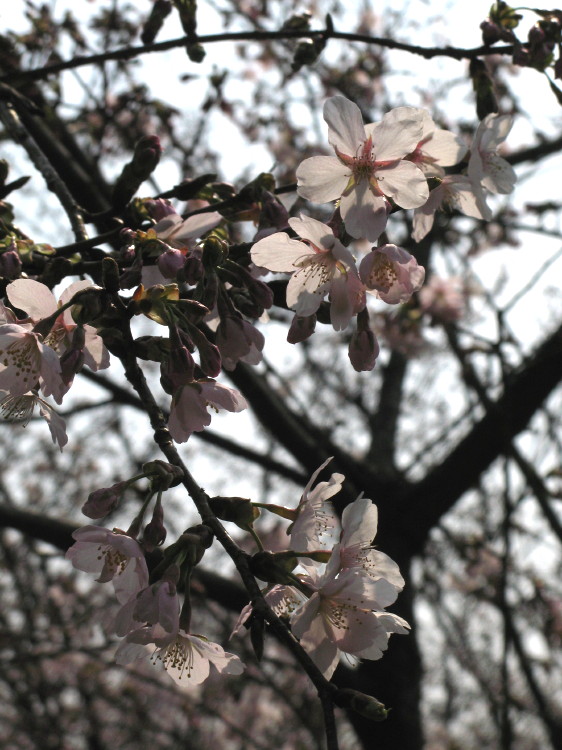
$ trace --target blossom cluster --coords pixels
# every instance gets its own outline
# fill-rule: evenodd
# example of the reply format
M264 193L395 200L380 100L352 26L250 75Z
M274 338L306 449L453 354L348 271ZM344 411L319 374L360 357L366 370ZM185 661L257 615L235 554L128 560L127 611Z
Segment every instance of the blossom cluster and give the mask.
M117 529L112 531L98 526L85 526L72 533L76 543L67 551L67 557L76 568L96 575L99 582L112 581L117 599L121 606L114 621L114 632L124 638L116 653L117 663L126 664L149 654L144 646L153 644L152 662L164 668L171 677L180 684L198 685L208 677L211 663L222 674L241 674L243 666L238 657L227 653L217 644L202 636L189 633L180 627L180 602L176 586L177 580L171 565L164 577L149 586L149 575L142 547L135 538Z
M396 564L388 556L373 547L379 517L375 504L361 496L345 508L340 522L330 499L340 491L345 476L334 472L327 481L315 482L332 459L328 459L314 472L295 509L253 502L243 498L211 498L211 506L217 515L248 529L259 515L260 507L290 520L288 550L271 554L261 547L251 560L251 569L255 576L271 584L262 592L275 613L287 619L293 633L327 679L331 678L343 653L359 658L379 659L386 650L391 633L407 634L409 623L385 609L394 603L405 583ZM212 542L212 531L203 524L190 528L165 550L160 565L149 575L145 557L153 539L165 540L160 491L176 480L174 467L159 461L144 465L144 475L151 478L152 489L140 513L127 532L96 526L84 526L73 533L74 542L65 555L77 569L96 575L97 582L112 582L119 607L111 628L122 640L116 651L116 662L123 664L148 656L153 664L164 669L180 685L198 685L208 677L211 663L220 674L239 674L244 670L241 660L204 636L190 632L191 610L189 583L192 571ZM92 493L82 511L95 517L115 507L115 497L136 478ZM141 539L137 541L146 507L158 487L158 497L151 522L145 526ZM241 613L235 633L254 616L249 605Z
M19 320L12 310L0 303L0 408L4 418L20 420L25 424L29 421L36 405L49 426L53 440L62 449L67 441L65 423L49 403L39 395L52 396L59 405L71 386L75 375L84 364L96 371L109 366L109 354L95 328L90 325L75 323L72 312L80 305L79 293L95 288L90 281L79 281L72 284L63 292L58 302L47 286L33 279L18 279L7 285L6 294L11 306L26 313L27 317ZM75 297L78 305L71 304Z
M260 239L252 246L251 257L257 266L270 271L292 274L287 284L286 305L296 313L288 338L293 343L311 335L314 330L316 314L326 297L330 303L330 320L336 332L345 329L353 317L363 313L349 347L350 360L356 370L373 369L379 346L368 325L367 293L391 305L407 302L422 286L426 272L406 249L379 240L386 229L389 215L394 208L414 209L412 238L419 243L431 230L437 209L450 207L472 217L489 220L492 215L484 192L507 193L514 189L515 171L497 152L497 147L506 137L511 127L511 117L490 114L481 123L474 137L466 170L446 173L445 169L461 163L469 150L459 137L437 126L425 110L412 107L398 107L387 113L379 123L364 124L359 108L343 96L335 96L325 102L324 115L335 156L317 156L305 159L297 169L298 194L315 204L337 201L337 210L328 225L306 216L289 219L288 223L296 239L285 232L278 232ZM346 234L356 241L376 243L358 266L352 253L341 241ZM428 179L437 184L430 191Z
M377 507L368 499L361 496L345 508L340 521L330 500L341 488L344 478L342 474L333 473L329 481L323 481L313 486L319 474L329 463L330 458L314 472L295 511L268 505L260 506L291 519L289 550L276 555L281 560L298 558L299 566L288 575L286 583L276 582L264 591L265 599L279 616L287 618L293 633L327 679L333 675L343 653L354 657L375 660L382 657L392 633L407 634L409 624L396 614L387 612L385 608L393 604L405 584L398 567L387 555L373 547L378 521ZM258 555L254 573L264 580L281 580L282 574L272 564L272 557L266 557L267 565L260 571L262 557ZM242 612L236 632L251 615L251 607ZM337 533L338 540L334 545L333 534Z

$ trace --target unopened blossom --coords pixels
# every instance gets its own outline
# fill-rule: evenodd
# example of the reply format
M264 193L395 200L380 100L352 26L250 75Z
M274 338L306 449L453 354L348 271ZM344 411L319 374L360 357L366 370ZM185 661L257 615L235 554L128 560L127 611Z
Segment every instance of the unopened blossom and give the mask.
M24 427L29 423L36 405L38 405L40 415L47 423L54 443L59 445L61 451L68 441L64 419L45 401L36 393L36 392L31 391L18 396L0 392L0 416L7 421L19 422Z
M392 244L386 244L379 247L374 247L371 252L364 257L360 265L359 272L362 281L368 290L375 292L378 297L388 304L395 304L407 302L413 294L421 288L425 277L425 269L417 264L417 260L404 249Z
M208 411L208 406L217 411L221 408L231 412L239 412L247 407L247 402L239 392L210 379L199 379L181 386L173 394L168 426L172 438L179 443L185 442L193 432L201 431L211 423L211 415Z
M68 549L66 556L76 569L95 574L98 582L106 582L112 580L118 601L123 604L127 602L138 592L148 586L148 572L143 551L137 541L124 533L96 526L88 526L77 529L72 535L76 543Z
M201 684L209 677L211 663L218 673L236 675L243 673L244 665L238 657L225 651L220 645L210 641L203 636L190 634L181 629L173 639L156 649L149 659L156 665L161 665L174 681L181 686L189 687ZM116 657L117 664L125 664L148 653L145 649L139 649L139 645L155 643L149 628L143 628L128 635L125 641L117 650Z
M83 514L92 519L100 519L107 515L118 506L125 491L131 483L126 481L121 481L107 488L99 488L91 492L81 509Z
M427 110L421 109L416 109L422 121L422 132L421 137L414 151L406 157L420 168L427 177L434 176L444 176L443 167L452 166L461 162L468 149L460 137L447 130L438 128ZM400 111L406 109L414 109L401 107L391 111L386 117L399 119Z
M366 308L357 315L357 328L350 340L348 350L348 355L353 368L358 372L369 371L374 368L380 349L376 336L370 324L369 314Z
M302 577L303 583L313 591L308 601L296 610L291 617L291 629L300 642L327 679L331 677L337 666L341 652L369 659L379 659L387 647L390 634L395 632L405 634L409 626L406 621L396 615L387 612L383 609L395 601L397 594L396 588L383 578L374 581L352 569L336 575L328 567L322 574L316 567L307 565L307 575Z
M493 113L486 116L477 129L472 145L468 167L468 176L474 184L480 184L492 193L506 194L512 192L517 178L513 167L497 153L498 146L505 140L511 129L513 121L511 116Z
M483 191L479 184L473 182L469 177L462 175L447 175L442 179L441 184L430 192L428 200L425 204L414 211L412 237L417 243L426 236L433 226L435 213L439 209L457 210L466 215L474 218L488 220L492 219L492 213L485 200Z
M301 317L310 316L316 312L325 296L329 293L331 302L330 315L334 330L343 330L352 318L365 304L363 288L351 253L334 235L330 227L314 219L300 215L301 219L289 218L289 225L302 240L291 239L286 233L276 233L265 238L253 245L251 252L252 261L258 266L276 272L292 272L286 291L287 305Z
M332 460L331 456L313 473L303 492L298 506L296 510L296 517L290 529L290 548L296 551L304 552L318 549L324 535L340 525L332 504L328 500L340 491L345 477L339 473L333 473L328 481L322 481L313 487L319 474L328 464Z
M381 122L365 127L358 107L344 97L336 96L327 100L324 106L324 118L329 127L329 141L336 151L336 157L324 156L312 157L303 161L297 170L298 191L301 196L318 204L340 199L340 210L347 232L355 238L365 237L370 241L376 241L385 228L390 205L387 199L391 198L402 208L414 208L423 204L429 195L425 174L412 162L404 159L417 148L423 133L423 123L418 111L404 106L385 115Z
M0 325L0 390L7 392L14 397L22 396L39 386L45 396L52 395L59 404L67 388L61 377L61 369L59 358L56 353L51 347L44 344L40 335L32 332L26 326L15 324Z
M58 302L49 288L42 283L29 279L18 279L8 285L6 292L11 304L27 313L30 319L34 324L54 314L59 307L69 302L75 294L93 286L91 282L86 280L74 282L61 294ZM45 338L45 342L60 355L72 347L72 338L77 326L72 316L72 309L68 308L57 317L50 332ZM109 354L95 328L89 325L83 325L85 340L82 352L83 362L91 369L95 371L109 367Z

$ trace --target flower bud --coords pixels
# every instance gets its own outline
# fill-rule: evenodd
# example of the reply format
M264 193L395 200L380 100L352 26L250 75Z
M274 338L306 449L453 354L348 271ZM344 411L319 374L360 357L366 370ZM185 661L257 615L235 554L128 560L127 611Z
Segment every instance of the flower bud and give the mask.
M382 721L386 719L388 715L388 711L382 703L373 697L356 690L349 688L345 688L337 691L333 699L336 704L341 708L350 709L372 721Z
M226 521L233 522L241 528L245 529L253 524L260 514L260 510L252 504L251 500L247 498L215 496L209 500L209 505L211 509L219 519Z
M291 323L287 336L288 343L294 344L299 343L309 338L314 332L317 320L316 313L309 316L299 316L295 314Z
M117 507L128 485L127 481L121 481L108 488L101 488L90 493L86 502L82 508L82 513L88 517L95 520L103 518Z

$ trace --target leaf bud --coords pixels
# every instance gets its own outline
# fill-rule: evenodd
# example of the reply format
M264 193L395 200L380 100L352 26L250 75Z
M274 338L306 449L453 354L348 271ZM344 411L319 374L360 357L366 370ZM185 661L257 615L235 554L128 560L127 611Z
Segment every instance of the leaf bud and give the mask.
M373 697L356 690L349 688L344 688L338 690L333 699L337 706L346 709L350 709L364 717L372 721L378 722L386 719L389 712L382 703Z
M253 524L260 514L260 510L252 504L251 500L247 498L215 496L209 500L209 504L214 514L221 520L235 523L240 527L244 529Z
M292 552L274 553L267 551L260 551L251 557L249 563L250 570L254 576L265 582L275 584L289 584L288 574L298 565L298 559Z

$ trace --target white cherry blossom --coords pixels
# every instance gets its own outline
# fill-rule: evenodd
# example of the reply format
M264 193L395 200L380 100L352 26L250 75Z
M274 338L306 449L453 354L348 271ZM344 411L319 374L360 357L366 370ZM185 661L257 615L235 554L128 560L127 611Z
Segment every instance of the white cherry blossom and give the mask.
M505 140L511 129L513 122L511 116L492 113L486 116L477 129L472 145L468 168L468 176L474 184L480 184L492 193L506 194L513 191L517 177L513 167L497 153L498 146Z
M485 201L484 192L478 183L474 183L469 177L462 175L446 175L439 186L432 190L426 203L414 211L412 237L417 243L430 232L434 222L435 212L440 209L455 209L468 216L489 221L492 217L491 210Z
M251 251L252 261L258 266L276 272L293 272L287 286L286 298L288 307L295 310L298 316L305 317L315 313L326 295L330 295L331 306L330 311L331 321L335 330L343 330L355 314L365 305L364 292L353 257L350 252L334 235L330 227L314 219L300 215L300 219L292 218L288 222L301 240L292 239L285 233L275 233L255 243Z
M105 582L112 580L118 601L123 605L140 591L148 586L148 572L143 551L137 541L123 532L110 530L99 526L86 526L76 530L72 535L77 542L67 550L66 556L77 569L97 575L96 581Z
M322 156L312 157L303 161L297 170L298 193L306 199L319 203L340 199L340 212L348 233L356 238L365 237L370 241L376 241L385 227L390 204L387 198L391 198L402 208L414 208L423 204L428 196L427 182L422 171L413 163L404 159L417 148L423 133L423 123L417 109L405 107L394 110L383 117L382 121L365 127L358 107L344 97L336 96L327 100L324 107L324 117L329 127L329 142L335 149L336 157Z
M312 475L304 490L297 508L297 516L290 529L290 548L300 552L310 551L319 549L323 535L335 528L339 528L339 521L332 504L327 500L340 491L345 477L338 473L333 473L328 481L319 482L316 486L312 488L319 474L333 458L328 458Z

